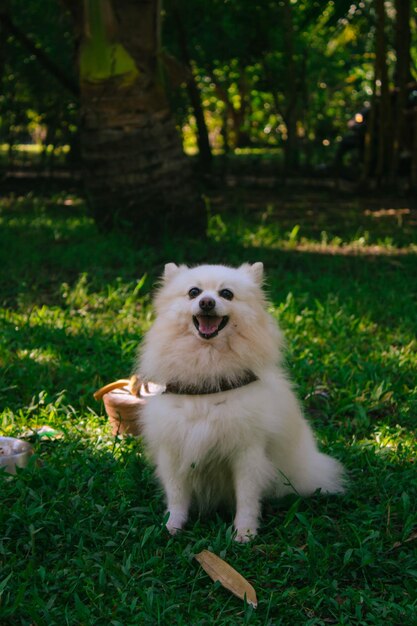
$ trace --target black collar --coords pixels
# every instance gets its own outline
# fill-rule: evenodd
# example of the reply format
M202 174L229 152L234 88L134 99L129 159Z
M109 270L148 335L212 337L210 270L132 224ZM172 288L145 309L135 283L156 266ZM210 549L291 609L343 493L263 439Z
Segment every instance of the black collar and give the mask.
M175 382L166 384L165 393L170 393L182 395L202 395L218 393L236 389L247 385L258 380L258 378L252 371L248 370L241 375L236 381L231 381L225 378L221 379L216 383L209 383L200 387L193 385L183 385Z

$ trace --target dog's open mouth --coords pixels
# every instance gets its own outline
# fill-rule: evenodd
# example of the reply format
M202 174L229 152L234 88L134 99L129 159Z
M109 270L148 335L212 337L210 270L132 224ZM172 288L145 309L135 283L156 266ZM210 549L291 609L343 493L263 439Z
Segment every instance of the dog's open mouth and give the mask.
M193 316L193 322L201 337L205 339L210 339L215 337L225 327L229 320L227 316L222 317L213 315L200 315L196 316Z

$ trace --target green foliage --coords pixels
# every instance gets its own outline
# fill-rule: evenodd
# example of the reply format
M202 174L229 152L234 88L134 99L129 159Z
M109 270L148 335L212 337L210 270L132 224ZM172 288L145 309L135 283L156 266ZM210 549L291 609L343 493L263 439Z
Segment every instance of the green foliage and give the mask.
M285 148L288 137L288 114L293 111L296 118L296 141L302 167L332 162L351 115L370 102L373 89L374 63L374 6L370 0L356 4L344 0L320 2L307 0L259 3L246 0L194 0L190 2L169 0L164 4L162 44L169 53L184 61L174 14L176 6L184 32L189 55L201 94L211 145L215 151L227 151L245 147ZM0 141L14 144L31 139L43 145L71 145L73 157L77 148L75 137L78 124L78 103L12 35L5 42L6 61L0 101ZM76 84L78 77L77 33L68 15L55 0L45 0L40 11L38 2L10 0L11 16L18 27ZM112 39L112 27L93 19L92 26L102 28L100 39L89 39L81 51L80 66L82 75L92 79L111 73L123 76L130 82L137 75L127 48ZM190 152L196 152L196 122L186 90L170 87L169 93L180 126L183 131L185 148ZM391 83L395 73L394 35L395 11L387 12L388 63ZM288 35L292 40L294 75L289 79ZM412 35L411 56L415 55L416 20L411 22ZM291 33L284 18L287 5L291 15Z
M415 619L417 481L415 472L416 444L416 292L410 277L417 275L414 213L378 212L374 201L337 198L316 192L308 197L289 193L279 205L274 197L231 196L222 200L231 210L217 211L211 201L208 242L172 239L154 250L119 233L98 233L78 197L67 194L50 197L5 197L0 206L0 262L1 266L0 421L2 434L16 436L45 423L64 434L60 440L32 436L37 459L14 478L0 473L2 504L0 508L0 621L2 625L57 624L260 624L413 624ZM351 485L344 497L289 498L266 505L259 537L249 545L234 544L228 514L216 514L206 520L193 516L186 530L174 540L163 530L164 503L139 439L111 437L102 405L93 401L92 392L102 384L130 373L140 339L152 321L151 292L165 261L237 263L264 260L272 309L287 337L287 362L298 393L323 447L346 464ZM216 552L244 574L258 590L259 606L255 612L209 580L192 557L205 547Z
M187 36L187 40L196 68L212 142L215 149L226 149L224 136L228 136L229 147L254 146L284 146L287 139L286 117L289 109L296 108L298 145L302 153L302 164L317 164L321 161L330 162L346 129L347 121L355 111L369 101L373 77L372 56L373 47L372 6L370 2L353 5L349 2L319 2L301 1L290 4L293 26L294 65L295 73L291 78L296 94L296 99L289 95L287 69L289 61L286 46L286 24L284 18L284 2L256 3L239 0L225 3L200 0L196 3L179 3L181 16ZM180 56L175 25L171 20L171 3L167 2L164 44L176 54ZM180 110L182 124L188 123L195 130L192 114L183 104Z
M46 147L50 145L56 147L69 144L75 148L76 140L75 136L78 126L78 101L66 88L41 65L34 55L29 52L14 36L9 35L1 44L4 48L5 64L0 73L1 94L0 99L0 142L15 144L32 142ZM11 0L9 4L11 18L20 31L25 35L53 61L63 74L77 84L77 68L75 63L74 36L71 21L61 5L54 0L46 0L42 2L42 11L37 2L27 2L20 0Z

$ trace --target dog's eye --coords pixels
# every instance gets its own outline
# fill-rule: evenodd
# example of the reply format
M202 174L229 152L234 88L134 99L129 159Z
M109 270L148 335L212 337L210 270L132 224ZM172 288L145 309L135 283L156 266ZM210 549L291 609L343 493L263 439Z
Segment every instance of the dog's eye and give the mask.
M202 290L196 287L194 287L189 290L188 295L191 298L189 299L193 299L197 297L202 291Z
M228 289L223 289L219 291L220 298L221 297L227 300L232 300L234 296L234 295L232 291Z

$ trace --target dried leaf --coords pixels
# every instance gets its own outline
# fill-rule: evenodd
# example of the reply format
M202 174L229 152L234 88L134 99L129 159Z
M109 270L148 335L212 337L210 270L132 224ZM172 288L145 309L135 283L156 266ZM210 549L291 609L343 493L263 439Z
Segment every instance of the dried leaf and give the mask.
M256 608L257 606L257 599L255 590L251 584L232 567L222 559L208 550L204 550L194 556L213 581L219 581L221 585L243 600L246 596L246 602Z
M130 385L130 379L121 379L116 381L115 381L104 386L95 392L93 396L97 401L101 399L105 394L116 389L119 389Z
M403 541L398 541L393 544L390 550L393 550L398 548L402 546L406 543L410 542L417 539L417 532L413 532L408 538Z
M63 432L57 430L47 425L32 427L26 431L22 433L21 437L27 439L37 438L42 439L46 439L52 441L62 439L64 436Z

